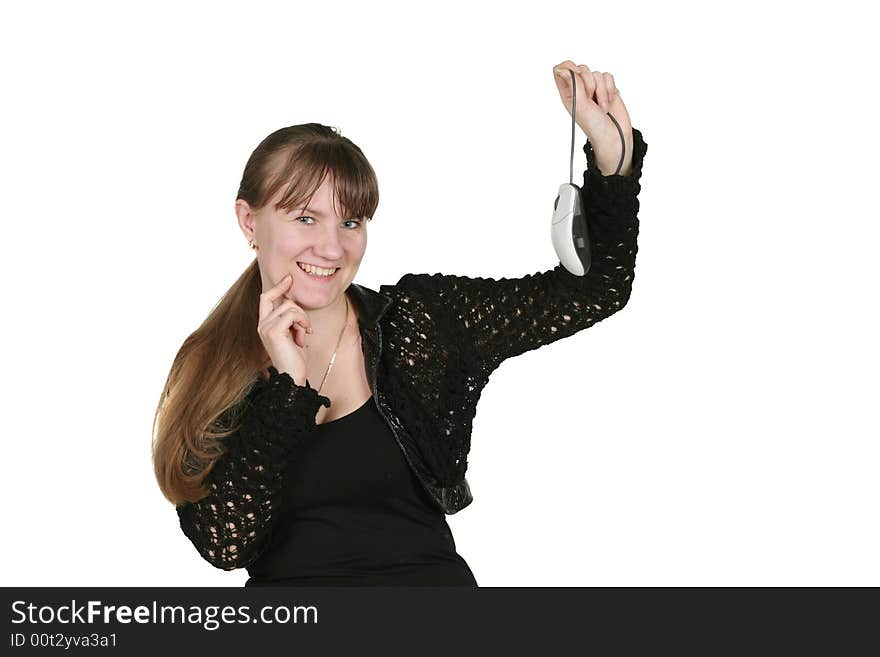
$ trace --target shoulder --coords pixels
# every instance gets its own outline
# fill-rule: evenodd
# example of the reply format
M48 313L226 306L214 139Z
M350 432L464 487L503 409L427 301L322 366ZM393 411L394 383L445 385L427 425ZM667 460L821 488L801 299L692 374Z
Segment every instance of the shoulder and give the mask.
M411 324L416 323L415 315L428 319L432 319L428 311L428 304L426 300L425 289L418 284L418 278L424 275L406 274L395 284L381 285L378 290L391 301L384 318L409 318Z

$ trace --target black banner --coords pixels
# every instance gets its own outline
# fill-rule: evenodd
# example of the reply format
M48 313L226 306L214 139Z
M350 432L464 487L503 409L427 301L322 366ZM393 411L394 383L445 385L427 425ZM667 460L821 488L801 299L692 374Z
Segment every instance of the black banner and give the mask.
M211 655L236 655L275 647L293 655L297 650L321 651L313 654L335 654L339 650L381 650L387 654L474 654L474 647L524 654L540 650L541 654L578 653L605 645L615 647L614 654L632 648L674 647L788 649L801 641L815 649L828 646L838 652L849 646L876 646L877 640L866 633L876 612L875 589L802 588L489 588L469 589L418 587L309 588L301 587L231 588L3 588L6 630L4 655L50 650L59 651L108 649L124 656L153 650L198 648Z

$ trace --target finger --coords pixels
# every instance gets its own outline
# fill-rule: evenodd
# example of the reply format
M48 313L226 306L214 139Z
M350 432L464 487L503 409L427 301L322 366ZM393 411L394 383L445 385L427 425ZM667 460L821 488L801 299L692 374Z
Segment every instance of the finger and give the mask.
M305 336L305 332L299 325L295 325L292 330L294 331L294 341L300 348L304 348Z
M294 326L301 327L304 332L309 334L313 333L313 329L307 317L303 316L301 317L297 317L294 321ZM298 308L298 311L304 315L304 311Z
M596 83L592 73L587 65L578 65L576 68L583 86L585 94L585 98L592 99L596 89Z
M563 85L563 89L570 92L571 82L571 75L570 71L577 73L576 67L571 60L565 60L555 66L553 70L557 80L557 84L562 81Z
M573 97L574 93L579 98L589 97L591 94L585 86L583 79L575 65L568 60L554 69L554 71L557 76L557 85L563 100L570 113L572 111ZM572 87L572 73L574 73L574 81L575 87Z
M553 69L555 79L557 86L562 94L564 96L571 93L571 80L570 69L563 64L560 64Z
M292 277L289 273L287 276L274 286L260 295L259 311L260 321L269 316L275 308L274 301L281 297L287 289L292 283Z
M609 99L606 82L602 73L598 72L593 72L592 76L596 84L596 98L597 102L603 110L607 112Z
M301 324L298 315L300 311L296 309L288 309L274 317L270 319L271 325L270 331L276 331L280 332L286 330L292 330L299 329L305 331L306 329Z
M609 96L609 103L613 102L616 98L618 91L612 74L607 72L603 74L604 76Z
M293 311L297 314L296 323L302 326L305 331L312 334L313 330L310 321L304 310L294 302L286 298L272 313L266 320L272 320L282 316L287 312Z
M574 70L576 67L571 60L566 60L554 66L554 72L560 71L564 73L565 69Z

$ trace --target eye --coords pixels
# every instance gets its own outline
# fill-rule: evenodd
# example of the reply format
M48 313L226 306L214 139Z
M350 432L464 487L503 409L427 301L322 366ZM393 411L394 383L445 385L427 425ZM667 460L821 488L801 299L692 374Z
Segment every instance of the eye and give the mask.
M357 224L350 228L353 229L357 229L363 223L359 220L352 219L354 220L348 220L342 223L349 224ZM295 221L299 222L299 219L310 219L314 221L313 217L306 215L296 217ZM305 225L311 225L310 223Z

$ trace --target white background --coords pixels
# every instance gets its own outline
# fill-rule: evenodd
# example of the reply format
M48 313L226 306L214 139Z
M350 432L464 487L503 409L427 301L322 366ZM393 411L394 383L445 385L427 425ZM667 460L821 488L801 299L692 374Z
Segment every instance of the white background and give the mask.
M622 312L577 335L505 362L493 375L477 409L468 474L475 502L447 521L480 586L880 585L878 509L877 322L876 100L874 31L854 3L732 3L547 2L523 10L515 3L6 3L1 15L2 119L4 376L2 584L7 585L242 586L248 573L219 571L198 556L154 479L150 451L152 417L175 352L254 257L236 223L233 204L245 161L262 138L282 126L314 121L334 126L362 148L379 175L381 199L357 282L376 289L410 271L510 278L549 269L557 263L548 232L553 198L569 174L570 120L555 87L551 67L567 59L614 75L633 122L649 144L642 179L639 249L633 295ZM585 135L577 129L575 178L582 180Z

